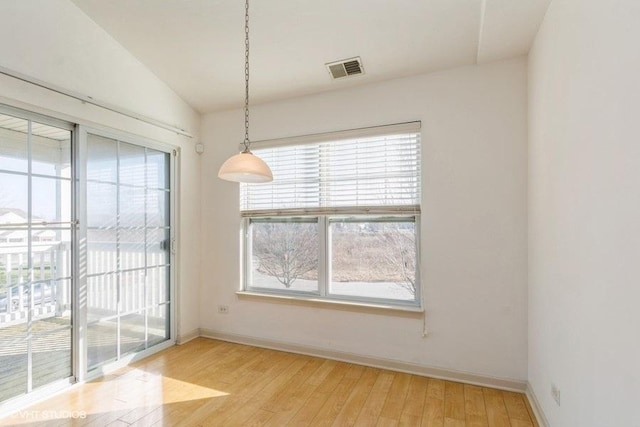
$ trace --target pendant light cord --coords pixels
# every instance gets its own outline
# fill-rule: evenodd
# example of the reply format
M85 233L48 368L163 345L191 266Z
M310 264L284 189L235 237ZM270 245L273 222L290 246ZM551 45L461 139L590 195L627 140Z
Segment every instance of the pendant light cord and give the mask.
M249 0L246 0L245 3L245 103L244 107L245 119L245 126L244 151L242 152L248 153L250 152L249 147L250 143L249 136L249 47L250 49L249 40Z

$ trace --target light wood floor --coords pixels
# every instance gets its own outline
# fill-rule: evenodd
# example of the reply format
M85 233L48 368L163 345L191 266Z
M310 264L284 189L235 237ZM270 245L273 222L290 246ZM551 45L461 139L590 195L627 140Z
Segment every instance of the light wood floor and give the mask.
M537 426L526 399L522 394L411 375L318 358L199 338L181 346L173 347L108 376L76 387L0 421L0 425L57 426L222 426L246 426L257 425L280 426L330 425L391 426ZM84 414L85 418L68 418Z

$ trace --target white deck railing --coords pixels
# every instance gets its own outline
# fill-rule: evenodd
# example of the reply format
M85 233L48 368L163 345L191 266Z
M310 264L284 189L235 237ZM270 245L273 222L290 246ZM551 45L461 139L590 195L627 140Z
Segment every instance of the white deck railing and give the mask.
M71 251L69 242L39 242L32 245L32 278L29 278L28 261L28 254L24 243L3 243L0 249L0 270L4 275L0 274L0 326L7 326L24 322L28 319L29 308L33 319L67 315L71 307L71 281L58 279L71 277L70 266ZM146 252L147 260L145 256L144 245L120 244L120 270L133 269L132 271L122 273L120 283L121 298L118 299L118 289L114 275L100 275L99 272L118 271L116 251L113 244L97 244L90 245L87 255L88 275L87 309L90 315L100 317L116 313L119 299L121 312L128 312L152 306L168 300L167 279L163 276L167 270L155 268L146 270L147 277L144 281L145 265L161 265L165 263L165 252L161 249ZM165 317L163 308L150 309L149 316Z
M92 244L88 251L88 284L87 301L88 311L99 316L117 312L118 296L118 288L114 275L99 275L103 272L111 272L119 270L132 270L123 272L120 277L120 312L130 312L141 308L155 306L159 303L168 301L167 279L163 276L167 270L156 268L144 269L145 265L157 266L166 264L166 253L163 249L147 250L145 259L144 245L125 243L119 243L120 255L120 266L117 265L117 256L112 243ZM158 308L150 310L150 316L165 316Z
M32 270L28 270L28 253L24 243L18 243L3 243L0 253L0 267L2 271L0 294L0 324L5 325L19 323L26 321L30 307L34 319L56 315L60 315L71 307L70 294L70 284L69 280L55 281L59 278L70 277L70 244L63 242L32 242Z

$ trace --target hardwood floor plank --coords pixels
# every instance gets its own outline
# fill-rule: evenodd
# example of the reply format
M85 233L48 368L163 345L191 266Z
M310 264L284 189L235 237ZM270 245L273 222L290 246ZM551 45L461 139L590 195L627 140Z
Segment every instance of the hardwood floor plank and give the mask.
M466 427L488 427L488 419L486 411L483 393L481 387L470 385L464 385L465 408L466 420Z
M187 402L183 402L179 404L171 405L162 413L160 418L151 425L155 426L170 426L179 425L184 419L205 406L207 402L189 401Z
M350 368L345 375L347 379L348 378L355 379L359 379L362 375L364 372L366 368L365 366L356 365L354 364L350 364Z
M377 423L374 425L377 427L397 427L398 425L398 421L394 419L391 419L383 417L379 417Z
M424 413L422 419L422 426L429 427L442 427L444 424L444 400L431 399L427 399L425 402Z
M251 417L240 425L248 427L259 426L263 426L267 425L268 421L274 416L274 413L263 409L260 409L254 413Z
M291 419L288 425L297 426L301 426L312 425L313 420L317 418L321 410L327 403L331 395L330 393L314 393L312 397L308 399ZM273 424L273 427L280 427L276 424Z
M246 385L240 390L236 391L228 402L221 409L209 414L202 422L203 425L242 425L245 419L249 418L252 414L252 410L258 411L266 401L279 391L280 387L284 384L301 369L308 361L308 357L289 355L286 360L290 360L285 369L275 376L264 376L258 380ZM193 426L193 420L188 420L187 426Z
M420 376L411 376L407 397L400 417L399 424L402 425L421 425L426 393L428 385L428 379Z
M354 425L377 379L380 372L378 369L366 367L362 374L346 401L342 409L334 421L333 425L336 426Z
M399 421L408 391L411 378L411 375L403 373L397 373L395 376L387 397L379 417L391 420Z
M258 349L254 349L231 354L223 361L210 365L201 371L202 377L207 376L211 378L215 378L216 384L232 384L237 381L248 372L262 365L267 356Z
M312 420L311 425L316 426L330 426L334 424L335 419L341 411L346 402L348 396L357 383L357 379L345 378L337 388L335 394L330 395L314 419Z
M278 412L292 409L292 402L295 397L299 396L302 387L309 378L313 374L319 369L323 362L321 359L313 358L306 364L288 381L283 385L281 389L275 392L272 397L266 400L261 408L273 412Z
M353 367L353 365L343 362L339 362L334 368L328 376L322 382L316 389L317 393L331 393L338 385L346 375Z
M318 386L323 383L325 379L326 379L341 362L325 359L318 359L323 361L322 365L308 378L307 383Z
M207 339L199 338L184 345L173 347L101 378L73 388L25 409L29 411L86 411L86 418L31 420L10 418L0 419L0 425L26 425L30 427L125 426L143 427L156 426L331 426L354 425L365 426L492 427L497 426L538 427L525 395L351 364L342 362Z
M108 424L106 424L106 427L128 427L129 425L129 424L123 421L119 420L116 420Z
M445 383L443 380L435 379L429 379L428 383L422 420L422 426L429 427L441 427L444 425Z
M251 396L256 393L272 380L271 376L278 376L290 366L295 359L292 355L283 353L279 354L274 354L270 361L271 369L263 372L251 370L237 382L224 389L228 395L211 400L203 405L197 410L187 415L177 423L188 427L202 423L204 426L208 422L219 419L223 419L229 416Z
M316 388L313 394L304 401L301 407L290 421L290 424L296 426L310 425L312 421L329 398L330 394L333 392L343 379L349 367L348 364L339 362L335 365L331 371L325 378Z
M158 409L162 405L158 404L153 405L143 405L135 408L123 416L118 419L128 424L132 424Z
M520 393L506 391L502 391L503 398L511 423L515 420L519 421L521 425L527 425L530 427L534 427L532 422L524 400L526 397Z
M465 412L464 384L447 381L445 383L445 425L447 424L446 419L465 421L466 417Z
M406 413L402 413L400 421L399 419L398 425L402 427L412 427L421 425L422 417L420 416L410 414Z
M485 406L487 413L489 427L510 427L510 423L508 414L502 395L501 391L487 388L483 388L483 394L485 401Z
M335 419L342 409L348 397L358 381L365 368L354 365L350 365L343 378L333 392L329 396L312 421L310 425L317 426L328 426L332 425Z
M268 425L280 426L288 424L305 402L314 392L318 385L309 383L310 377L315 374L323 364L323 359L313 358L309 363L302 368L290 381L283 385L282 390L264 404L261 409L269 410L275 414L269 420Z
M444 421L444 426L447 427L464 427L466 426L466 422L462 420L455 419L449 418L445 418Z
M165 412L169 408L166 408L164 404L151 412L140 418L131 424L131 426L136 427L150 427L154 425L154 424L163 420Z
M394 379L394 374L389 372L379 372L378 376L356 420L355 425L364 427L371 426L376 424Z

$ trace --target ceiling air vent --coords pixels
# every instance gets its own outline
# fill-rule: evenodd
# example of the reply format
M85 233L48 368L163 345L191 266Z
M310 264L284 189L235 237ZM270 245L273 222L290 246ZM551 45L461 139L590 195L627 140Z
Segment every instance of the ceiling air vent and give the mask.
M333 79L338 79L351 76L359 75L364 73L361 60L359 57L352 58L332 63L327 63L326 65Z

